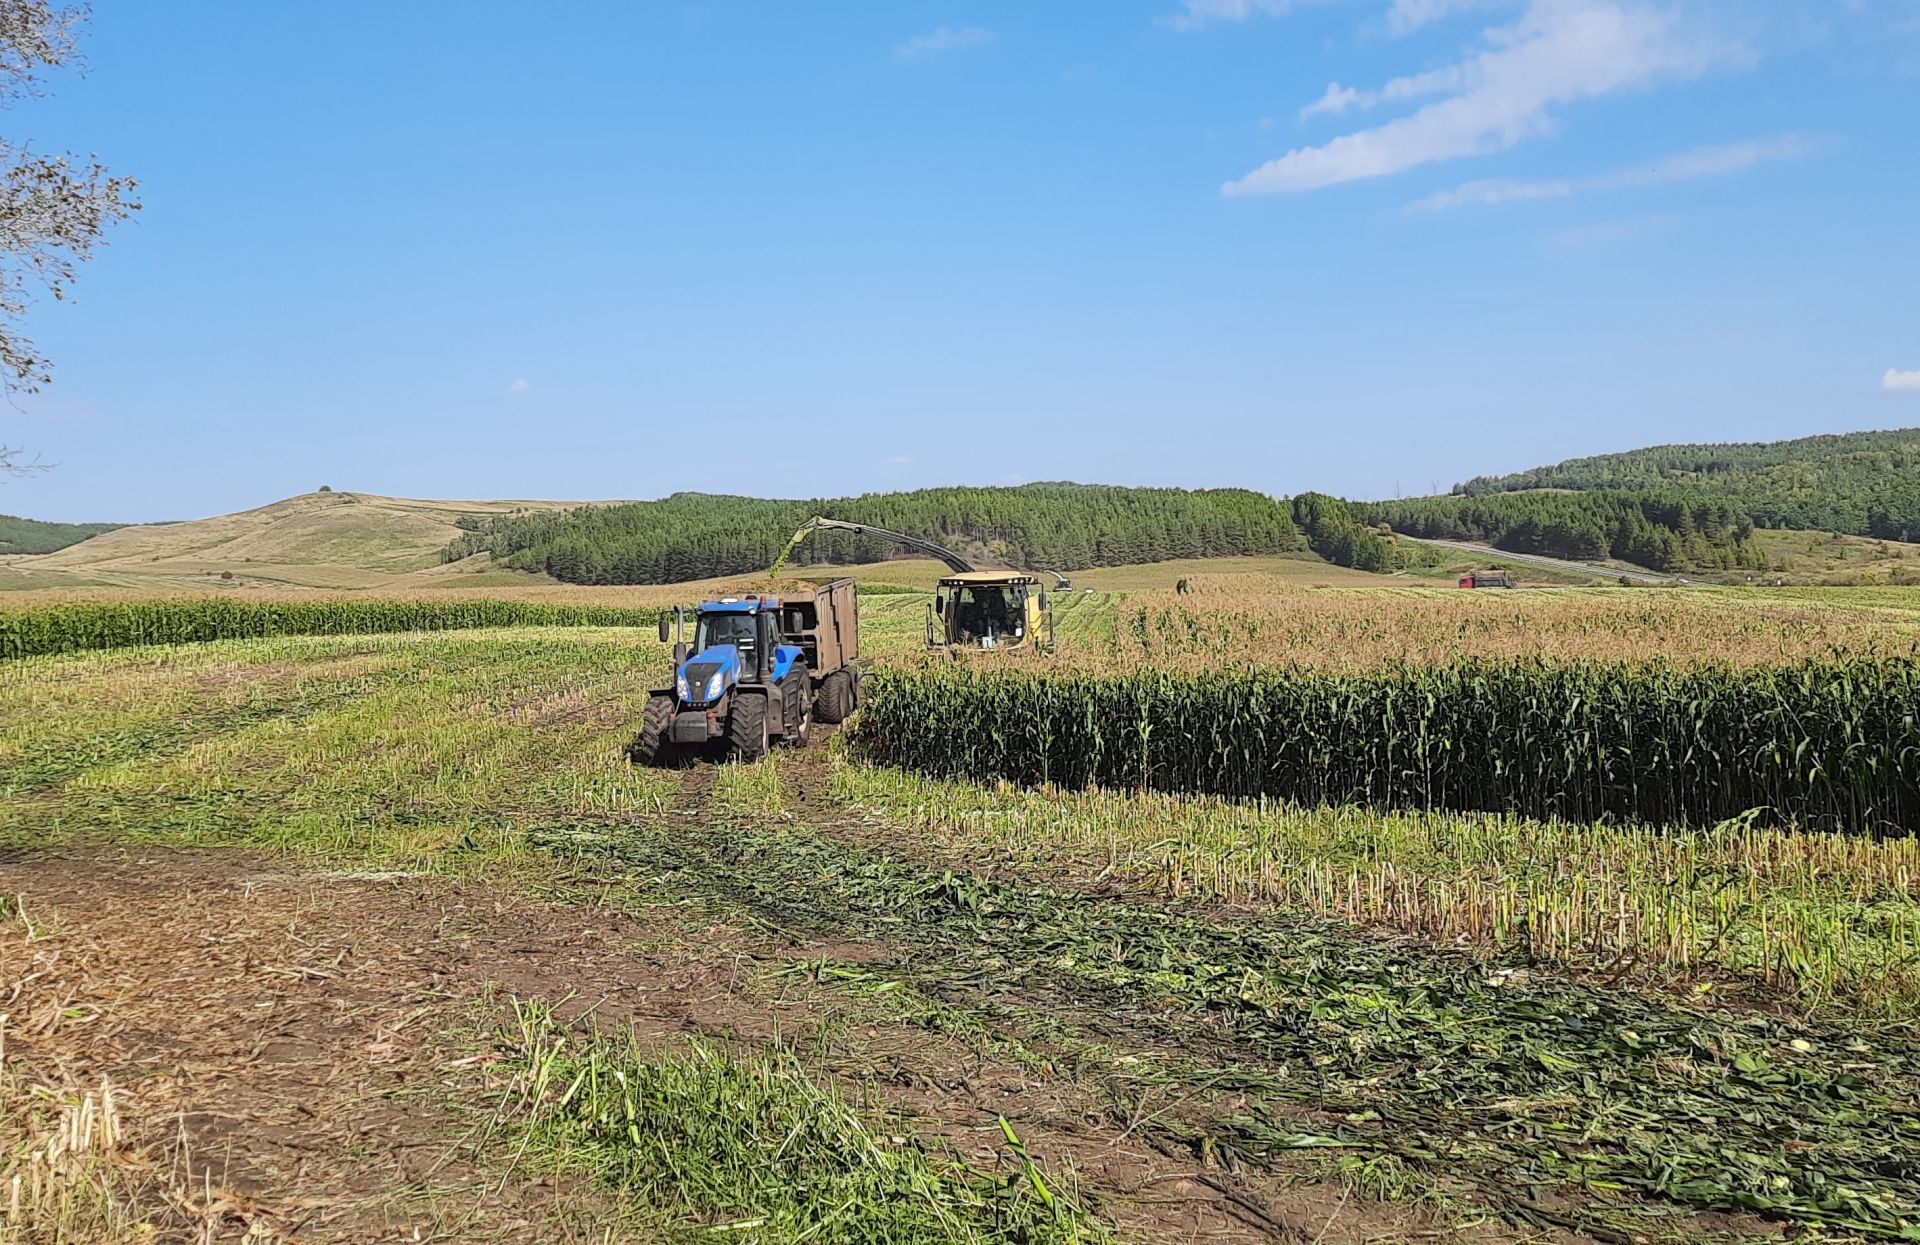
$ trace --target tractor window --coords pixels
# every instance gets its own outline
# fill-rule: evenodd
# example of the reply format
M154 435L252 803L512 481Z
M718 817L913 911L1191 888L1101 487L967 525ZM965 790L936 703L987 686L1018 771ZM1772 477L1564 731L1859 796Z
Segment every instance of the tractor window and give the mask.
M986 638L1018 637L1024 635L1024 592L1016 588L994 587L957 587L953 596L954 639L965 642Z
M717 645L730 644L737 646L743 667L750 669L755 665L757 638L757 623L754 615L739 613L715 613L701 616L696 637L695 651L704 651Z

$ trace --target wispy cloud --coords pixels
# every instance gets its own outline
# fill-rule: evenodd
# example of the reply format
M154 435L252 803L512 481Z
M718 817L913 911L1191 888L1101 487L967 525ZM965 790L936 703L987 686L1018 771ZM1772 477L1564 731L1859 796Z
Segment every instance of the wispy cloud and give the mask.
M523 378L515 378L507 387L510 394L518 395L525 394L531 391L533 387L530 381Z
M1700 74L1730 52L1669 11L1638 0L1531 0L1519 19L1483 30L1479 50L1456 63L1390 81L1375 91L1333 87L1310 110L1335 112L1436 95L1443 96L1406 116L1311 147L1298 148L1223 186L1225 195L1293 193L1398 173L1427 163L1502 150L1553 129L1552 109L1558 105Z
M894 47L892 53L894 60L901 63L911 63L936 55L982 45L992 41L993 32L977 27L951 27L943 25L929 32L912 36Z
M1678 225L1679 219L1669 214L1637 218L1603 221L1567 228L1551 234L1548 240L1556 246L1579 248L1608 245L1667 231Z
M1367 110L1386 103L1400 102L1433 95L1460 91L1466 84L1465 68L1461 65L1452 65L1390 81L1380 89L1371 91L1345 87L1337 82L1330 83L1323 95L1300 110L1299 115L1302 120L1321 114L1338 114L1353 110Z
M1572 180L1550 180L1484 179L1466 183L1452 189L1436 192L1406 205L1405 212L1437 211L1467 206L1488 206L1511 202L1570 197L1576 193L1579 183Z
M1889 368L1883 377L1882 388L1885 392L1896 393L1909 393L1920 394L1920 370L1902 370Z
M1281 16L1296 7L1296 0L1182 0L1182 11L1158 19L1159 24L1178 30L1187 31L1196 30L1220 22L1238 22L1261 16Z
M1395 0L1387 16L1388 29L1395 34L1404 34L1447 17L1457 12L1490 7L1497 0Z
M1298 8L1329 0L1181 0L1181 11L1157 19L1160 25L1183 31L1196 30L1219 23L1242 22L1257 18L1283 16ZM1463 10L1491 7L1502 0L1393 0L1386 19L1389 30L1396 35L1404 34Z
M1584 178L1539 180L1495 179L1477 180L1425 196L1406 205L1407 212L1422 212L1523 201L1570 197L1577 194L1639 187L1739 173L1767 162L1798 158L1810 153L1814 144L1803 136L1790 134L1738 143L1697 148L1665 157L1647 165L1631 166Z

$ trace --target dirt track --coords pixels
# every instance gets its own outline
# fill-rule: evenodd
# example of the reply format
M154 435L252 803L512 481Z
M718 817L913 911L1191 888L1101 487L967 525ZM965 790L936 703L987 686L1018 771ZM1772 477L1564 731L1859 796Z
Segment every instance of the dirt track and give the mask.
M915 1126L990 1164L1004 1114L1046 1164L1073 1167L1088 1200L1131 1241L1402 1240L1431 1230L1414 1212L1351 1201L1337 1184L1290 1182L1199 1170L1192 1155L1158 1151L1134 1128L1153 1106L1143 1103L1130 1123L1072 1075L1002 1059L963 1039L877 1020L845 1005L828 984L769 967L886 958L882 941L806 941L672 909L544 902L509 884L303 871L280 858L244 852L125 850L103 844L0 861L0 894L18 895L21 913L0 931L0 991L9 1063L18 1078L77 1091L112 1083L133 1144L121 1168L140 1200L177 1239L498 1240L654 1239L606 1193L516 1168L489 1120L499 1089L493 1034L514 998L539 998L662 1042L697 1033L745 1044L809 1040L830 1073L872 1103L915 1116ZM817 755L790 770L794 819L829 818ZM693 771L673 818L701 818L710 773Z

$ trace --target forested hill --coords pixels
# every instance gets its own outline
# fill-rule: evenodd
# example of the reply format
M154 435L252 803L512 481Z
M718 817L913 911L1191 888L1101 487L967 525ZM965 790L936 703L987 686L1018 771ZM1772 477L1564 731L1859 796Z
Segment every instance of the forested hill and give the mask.
M113 530L122 525L107 523L81 524L53 523L0 514L0 554L43 554L57 551L104 532Z
M1543 489L1648 491L1722 501L1762 527L1824 530L1903 541L1920 541L1920 428L1816 436L1772 443L1677 444L1577 459L1508 475L1476 478L1454 488L1454 493L1469 496Z
M1767 559L1750 539L1754 525L1742 511L1727 502L1675 492L1540 491L1469 496L1451 495L1351 505L1354 518L1416 538L1482 542L1507 551L1586 561L1611 558L1660 571L1764 568Z
M825 500L770 500L682 492L658 501L578 508L563 514L508 516L462 522L471 531L446 549L448 561L488 550L499 565L547 573L566 582L597 584L674 582L768 570L795 530L813 514L871 524L934 541L989 565L1061 570L1200 557L1282 553L1306 548L1285 506L1259 493L1240 489L1188 490L1042 483L1006 488L943 488ZM794 563L859 563L898 557L902 550L888 541L823 531L809 538L793 555Z

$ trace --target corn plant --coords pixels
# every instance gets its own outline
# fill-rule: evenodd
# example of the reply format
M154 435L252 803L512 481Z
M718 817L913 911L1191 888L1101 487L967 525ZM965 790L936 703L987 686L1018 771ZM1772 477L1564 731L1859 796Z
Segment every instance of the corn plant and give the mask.
M1284 799L1310 804L1505 812L1575 821L1621 818L1656 825L1709 826L1760 808L1778 822L1883 834L1905 833L1920 822L1920 660L1819 660L1785 667L1474 660L1338 674L1296 667L1188 674L1142 669L1126 675L1092 675L964 665L874 671L858 739L871 759L947 777Z
M0 611L0 659L148 645L287 635L337 635L521 626L648 626L660 617L659 609L478 599L356 599L282 600L183 598L173 599L78 602L17 611Z

